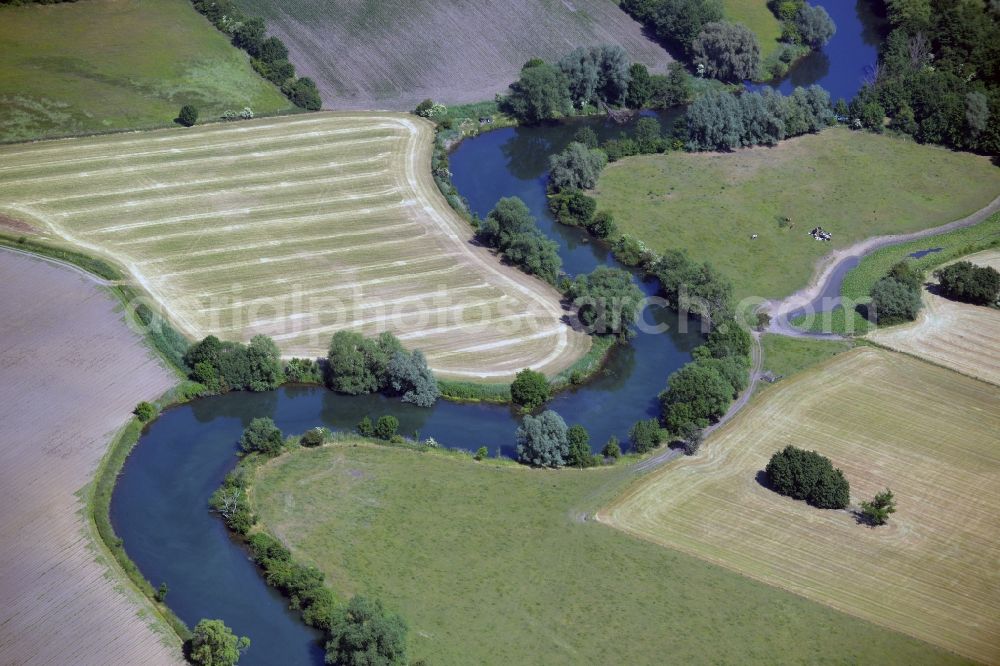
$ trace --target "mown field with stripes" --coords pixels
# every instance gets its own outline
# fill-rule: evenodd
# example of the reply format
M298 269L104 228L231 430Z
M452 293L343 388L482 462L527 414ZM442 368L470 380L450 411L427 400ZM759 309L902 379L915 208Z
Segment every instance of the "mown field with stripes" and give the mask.
M900 354L860 347L771 387L706 442L697 456L678 460L635 484L598 516L600 520L641 538L689 553L985 663L1000 662L1000 545L995 538L1000 531L1000 388ZM850 481L852 506L888 486L895 493L898 509L887 526L873 529L858 523L849 511L819 510L766 489L760 475L771 455L789 444L824 454Z
M272 336L287 356L322 356L334 331L348 328L369 335L392 329L407 347L425 350L432 368L444 376L506 378L525 366L556 373L589 349L589 339L565 326L557 292L540 281L501 264L487 250L470 245L471 228L447 206L432 180L429 164L433 131L431 124L402 114L320 114L158 131L0 147L0 212L34 226L42 237L66 242L121 264L179 328L194 338L213 333L224 339L246 340L258 332Z

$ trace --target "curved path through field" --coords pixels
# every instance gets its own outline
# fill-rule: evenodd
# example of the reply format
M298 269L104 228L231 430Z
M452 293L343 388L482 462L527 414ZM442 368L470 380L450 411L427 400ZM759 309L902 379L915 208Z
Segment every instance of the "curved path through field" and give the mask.
M801 314L825 312L834 307L839 301L842 282L847 273L857 265L863 257L881 248L948 232L980 223L1000 209L1000 195L986 206L964 218L940 226L911 233L873 237L830 253L818 262L814 277L808 286L779 301L769 301L761 309L772 316L768 332L794 337L831 338L839 337L832 334L806 332L789 323Z
M168 646L139 613L149 613L140 595L132 593L98 561L94 535L85 516L81 490L87 486L114 433L124 424L137 401L157 398L174 383L174 377L154 358L140 337L124 325L117 302L102 290L97 279L24 254L0 249L0 366L3 378L0 390L0 664L167 664L183 662L177 646Z

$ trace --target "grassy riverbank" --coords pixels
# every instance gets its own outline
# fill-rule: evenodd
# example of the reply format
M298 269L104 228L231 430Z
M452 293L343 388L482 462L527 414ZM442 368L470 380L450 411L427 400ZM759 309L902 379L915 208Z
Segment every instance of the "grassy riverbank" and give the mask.
M686 249L692 257L709 262L735 284L737 297L782 298L809 283L816 261L831 250L877 235L910 232L941 225L963 217L987 205L1000 191L1000 171L986 158L895 138L832 128L819 133L784 141L774 148L759 147L728 154L676 152L623 159L606 168L596 188L599 207L613 213L621 231L643 240L653 250ZM833 233L833 242L818 242L807 233L818 225Z
M625 466L586 470L538 471L511 464L475 463L464 455L362 445L299 449L262 467L253 494L264 528L283 539L301 561L319 566L340 596L364 592L379 597L410 621L411 657L435 663L540 663L543 654L545 663L653 663L668 655L679 661L755 662L806 661L824 658L871 663L903 658L917 664L947 657L925 645L679 553L643 542L581 517L611 498L630 474ZM773 645L787 646L777 658Z

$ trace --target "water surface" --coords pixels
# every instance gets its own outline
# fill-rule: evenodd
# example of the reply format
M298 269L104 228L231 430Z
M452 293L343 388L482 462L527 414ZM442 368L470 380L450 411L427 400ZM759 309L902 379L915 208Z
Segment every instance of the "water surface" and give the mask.
M222 618L237 634L250 636L251 646L240 664L321 664L324 657L318 634L304 626L280 595L268 588L242 546L232 540L221 520L207 509L209 498L236 461L237 439L252 417L269 416L287 433L298 433L321 424L336 430L351 430L363 416L396 415L402 434L433 438L443 445L474 450L481 446L514 457L514 434L521 417L506 405L441 402L426 410L380 396L342 396L317 387L286 387L262 394L236 393L203 399L169 410L148 428L126 463L112 499L110 519L140 571L154 584L168 583L167 604L191 627L202 618ZM452 155L451 166L457 188L477 214L484 216L502 196L521 196L538 220L542 231L557 241L565 270L572 275L590 271L600 264L617 265L603 244L592 242L583 231L558 225L546 211L545 176L549 156L565 147L582 124L590 125L605 139L626 129L602 118L551 126L497 130L463 142ZM657 395L672 372L691 359L690 352L702 339L698 324L661 307L646 312L644 322L667 329L662 333L639 333L629 345L614 349L600 374L581 387L561 393L546 406L559 412L569 424L580 423L590 431L592 448L598 451L611 435L625 442L632 422L658 415ZM658 287L652 280L641 285L646 294L654 294ZM663 114L660 118L668 124L676 114Z
M825 8L836 25L837 30L830 42L820 50L812 52L796 62L782 79L766 84L776 88L787 95L796 87L817 84L826 89L834 101L840 98L850 101L861 87L867 74L878 59L878 48L886 29L886 21L872 10L872 0L811 0L810 4L819 5ZM752 84L751 89L760 89L764 85Z

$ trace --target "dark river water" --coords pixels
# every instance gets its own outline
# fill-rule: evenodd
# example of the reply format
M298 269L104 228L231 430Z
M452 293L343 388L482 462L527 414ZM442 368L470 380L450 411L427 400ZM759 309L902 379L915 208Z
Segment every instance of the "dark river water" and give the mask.
M836 101L839 97L849 101L861 87L865 76L877 60L879 44L886 29L886 20L872 12L872 0L811 0L810 4L823 6L832 18L837 28L835 35L825 47L806 56L797 62L781 80L769 84L785 94L790 93L796 86L820 85L830 93L831 100ZM762 85L753 84L750 88L759 89Z
M268 588L243 548L232 540L220 519L208 510L209 498L236 461L237 439L252 417L271 416L286 433L298 433L318 425L348 431L365 415L393 414L399 419L401 433L434 438L443 445L473 450L483 445L512 457L518 417L508 406L439 402L431 409L421 409L379 396L343 396L315 387L288 387L262 394L237 393L203 399L167 411L148 429L125 464L111 504L111 520L132 559L155 587L164 582L170 587L166 602L191 627L202 618L219 618L252 643L241 664L322 664L323 652L319 634L304 626L279 594ZM544 233L558 242L565 271L573 276L603 264L617 265L605 246L591 242L583 231L555 224L546 209L545 182L548 157L568 144L581 124L590 125L604 139L624 130L608 121L591 119L544 127L497 130L462 142L451 156L455 185L476 213L483 217L502 196L520 196L532 211ZM644 322L666 330L658 333L639 333L628 346L614 349L602 372L582 387L559 394L548 404L570 422L587 427L595 451L613 435L625 442L628 427L637 420L657 415L656 397L670 373L689 360L691 350L701 342L698 325L662 308L649 308L644 313ZM837 35L824 50L805 59L778 85L787 92L794 86L820 83L836 97L850 98L859 87L866 66L874 63L878 24L860 2L822 2L838 25ZM654 294L658 285L649 281L640 285L645 293ZM666 129L674 119L670 113L659 116Z

